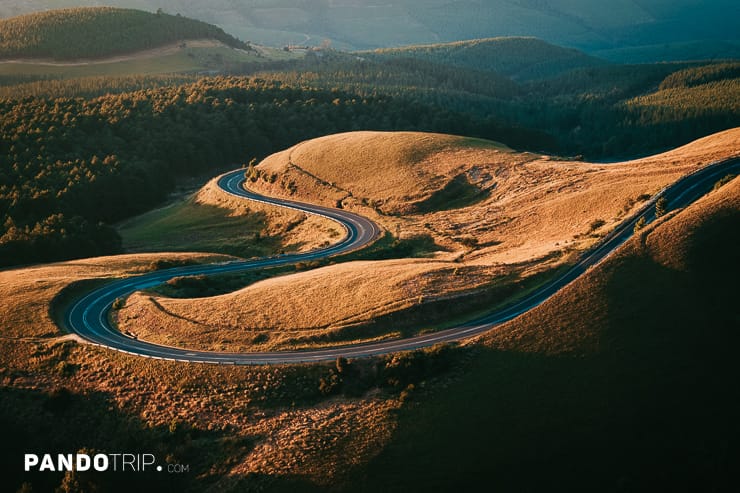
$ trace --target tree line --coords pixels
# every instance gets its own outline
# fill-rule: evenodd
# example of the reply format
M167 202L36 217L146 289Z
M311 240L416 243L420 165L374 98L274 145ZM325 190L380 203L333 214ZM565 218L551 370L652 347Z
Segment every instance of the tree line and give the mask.
M409 98L475 117L494 119L505 126L528 129L533 134L548 135L552 144L546 145L543 139L504 142L514 147L529 150L546 150L597 159L606 157L642 155L680 145L709 134L740 125L740 110L739 106L740 82L736 75L736 64L676 63L636 65L604 65L584 66L545 77L516 81L494 72L446 65L431 60L437 47L390 51L394 55L389 57L357 56L328 52L322 56L310 55L303 61L264 66L257 75L302 87L323 88L327 87L353 91L365 95L385 94ZM478 49L486 48L486 43L473 45ZM417 49L424 56L415 59ZM528 70L523 64L518 70ZM458 43L464 48L469 43Z
M206 78L187 84L106 95L92 99L72 98L28 98L0 101L0 266L114 253L120 249L120 240L109 224L147 210L163 200L174 185L175 176L201 173L207 170L260 158L306 139L337 132L366 129L434 131L491 138L503 141L532 141L539 135L526 130L506 127L491 119L474 118L409 99L386 96L362 96L346 91L292 87L277 81L239 77Z

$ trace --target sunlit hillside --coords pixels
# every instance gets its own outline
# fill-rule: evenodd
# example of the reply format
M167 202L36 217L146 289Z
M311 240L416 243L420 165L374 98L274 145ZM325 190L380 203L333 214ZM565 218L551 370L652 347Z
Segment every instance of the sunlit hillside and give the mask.
M361 132L335 135L312 140L267 158L251 172L249 187L269 195L341 207L371 217L387 230L387 238L378 241L376 258L360 252L343 260L359 260L334 266L318 263L308 272L281 271L272 280L244 279L245 288L220 296L191 300L219 290L219 280L177 281L153 298L151 292L133 296L117 316L121 329L138 337L170 345L221 350L293 349L404 335L445 326L505 302L557 272L557 268L574 260L575 254L591 246L660 189L701 165L738 155L738 129L708 137L672 152L639 160L608 165L560 160L540 155L518 153L493 142L436 134ZM330 309L320 300L332 299ZM326 229L313 226L320 235Z

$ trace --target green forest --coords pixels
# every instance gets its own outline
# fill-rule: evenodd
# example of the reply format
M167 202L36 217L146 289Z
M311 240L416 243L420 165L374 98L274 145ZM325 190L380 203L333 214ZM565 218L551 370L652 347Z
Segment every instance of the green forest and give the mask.
M0 76L0 265L4 266L120 252L121 241L111 224L159 205L173 188L177 178L203 174L258 159L308 138L350 130L420 130L488 138L518 149L597 159L638 156L661 151L740 124L740 62L690 62L637 65L617 65L531 38L500 38L475 41L367 52L345 53L329 49L310 50L300 59L235 63L230 74L215 77L184 73L154 76L92 77L76 79L23 75ZM112 9L72 9L0 21L4 49L42 50L45 56L71 57L94 56L77 42L109 53L114 48L128 51L186 37L214 37L232 45L240 44L215 27L176 16ZM89 43L121 19L132 24L131 30L111 29L107 41ZM127 32L131 44L111 41Z
M0 59L19 58L49 58L57 60L96 58L129 53L158 47L180 41L196 39L214 39L236 48L249 49L249 45L227 34L220 28L197 20L161 13L150 13L138 10L101 7L97 8L75 8L36 13L8 19L0 19Z
M176 176L197 174L206 170L260 158L305 139L343 131L364 129L436 131L493 138L500 140L536 141L537 133L498 125L495 121L470 117L407 99L386 96L362 97L344 91L297 88L261 79L224 77L203 79L190 84L141 90L89 99L72 98L0 100L0 264L5 265L81 257L118 252L121 240L108 224L146 210L161 202L173 188Z
M702 136L740 124L740 80L737 76L737 63L668 63L637 65L589 64L576 68L568 68L570 60L558 69L556 63L548 64L551 75L516 81L489 69L485 63L474 69L441 64L430 59L426 50L423 57L391 57L387 59L373 59L333 52L318 57L310 55L303 61L276 65L271 69L258 72L260 77L280 80L287 84L313 88L330 87L353 91L365 96L383 94L409 98L475 117L493 119L507 126L528 129L544 137L531 141L503 141L515 148L545 151L596 159L642 155L681 145ZM538 65L542 56L531 55ZM531 46L548 48L549 44L543 43ZM402 50L408 54L415 50Z

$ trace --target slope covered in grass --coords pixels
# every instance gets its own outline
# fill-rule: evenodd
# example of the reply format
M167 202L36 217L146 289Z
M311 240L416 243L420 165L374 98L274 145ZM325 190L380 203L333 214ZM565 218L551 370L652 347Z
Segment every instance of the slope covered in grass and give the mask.
M740 180L736 179L690 207L641 233L616 254L540 307L488 335L462 377L451 380L444 390L434 389L418 397L414 405L402 413L392 444L356 478L353 488L363 491L499 490L536 491L635 491L678 490L731 491L740 454L734 442L740 432L736 418L740 409L733 390L739 375L736 362L739 316L736 302L738 267L737 245L740 239Z
M372 248L380 255L342 259L373 260L335 265L315 264L310 272L280 272L287 275L260 282L229 294L219 294L219 282L196 279L182 282L203 288L188 296L222 295L194 300L166 298L170 293L136 294L117 316L121 328L144 339L185 347L231 350L256 350L305 347L417 333L468 320L518 296L557 272L558 267L573 260L575 253L594 244L658 190L701 165L737 154L738 130L718 134L675 151L636 161L610 164L575 162L516 152L492 142L438 134L362 132L340 134L312 140L272 156L250 171L249 186L257 191L301 201L339 205L372 218L386 229L385 237Z
M498 36L535 36L552 42L593 52L597 51L612 59L630 61L634 63L672 59L716 59L723 56L738 57L736 20L737 6L733 0L613 0L606 4L589 0L490 0L480 1L444 0L376 0L372 2L353 0L281 0L238 2L234 0L212 0L205 2L190 0L105 0L108 5L153 10L160 8L210 22L241 38L273 46L294 44L316 46L328 39L338 49L365 49ZM99 5L101 0L4 0L0 5L0 16L8 16L67 5Z
M98 58L150 49L185 40L204 39L214 39L232 47L247 49L248 45L225 33L222 29L197 20L160 13L155 14L137 10L105 7L63 9L41 12L8 19L0 19L0 59L15 58L48 58L58 60L89 58Z
M1 457L10 465L30 447L34 450L146 450L191 466L190 473L162 480L163 489L236 491L463 491L474 490L585 491L686 490L732 491L737 453L736 357L738 315L735 307L740 183L737 179L690 208L663 221L540 308L494 333L468 350L416 352L352 362L270 367L195 365L152 360L54 338L59 335L48 306L63 287L76 280L130 275L155 267L165 258L159 255L98 258L0 272L0 421L8 436ZM49 491L75 481L89 490L123 492L138 487L147 490L163 477L48 473L31 475L11 466L5 482L13 492L30 482L34 491ZM664 166L673 161L718 158L725 134L655 159ZM208 261L182 254L166 257L170 261Z
M179 200L165 207L150 211L119 224L118 231L123 241L123 248L129 252L196 251L228 254L246 258L272 255L284 251L304 251L337 241L345 236L341 226L330 220L274 206L252 202L230 196L221 190L214 179L210 181L196 194Z

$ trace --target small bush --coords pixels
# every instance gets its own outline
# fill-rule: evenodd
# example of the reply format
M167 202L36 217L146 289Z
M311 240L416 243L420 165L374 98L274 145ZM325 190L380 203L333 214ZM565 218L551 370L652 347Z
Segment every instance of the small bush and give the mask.
M647 222L644 216L639 218L634 227L634 232L636 233L642 229L646 226Z
M590 223L590 231L592 232L600 228L606 224L606 222L602 219L596 219Z
M713 191L717 190L726 184L732 181L736 176L735 174L728 174L718 181L717 181L713 187Z
M657 201L655 207L655 214L656 218L658 218L666 214L667 212L667 204L668 206L667 199L664 197L660 197Z
M474 237L470 236L463 236L465 237L461 237L457 240L463 245L469 248L474 248L478 246L478 239Z

